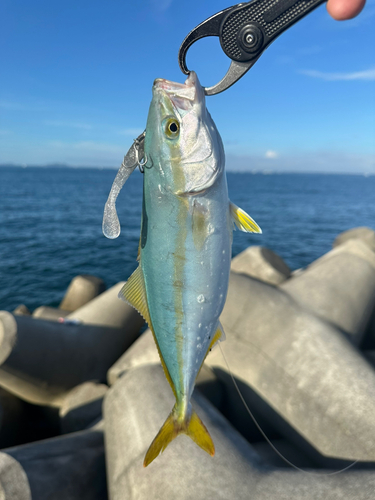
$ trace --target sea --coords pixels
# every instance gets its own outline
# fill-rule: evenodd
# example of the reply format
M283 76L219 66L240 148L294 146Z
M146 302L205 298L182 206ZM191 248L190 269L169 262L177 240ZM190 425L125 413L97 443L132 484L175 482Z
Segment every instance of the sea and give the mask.
M104 205L117 171L110 169L39 167L1 167L0 172L0 310L12 311L20 304L25 304L31 311L41 305L58 306L72 278L80 274L91 274L102 278L108 287L128 278L137 266L136 258L139 239L142 201L142 174L137 171L132 174L119 196L117 206L122 230L118 239L110 240L105 238L101 228ZM262 228L263 234L247 234L235 230L233 244L233 257L251 245L261 245L269 248L281 256L292 270L303 268L332 248L332 243L338 234L353 227L367 226L375 230L375 176L352 175L251 173L227 173L230 199L250 214Z

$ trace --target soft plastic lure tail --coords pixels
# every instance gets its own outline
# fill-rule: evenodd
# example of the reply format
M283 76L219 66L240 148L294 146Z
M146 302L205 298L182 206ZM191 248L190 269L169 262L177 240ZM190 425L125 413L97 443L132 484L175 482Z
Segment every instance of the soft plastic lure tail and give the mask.
M134 171L137 166L141 166L141 161L144 156L144 144L145 132L144 132L135 139L131 147L125 156L123 161L117 174L114 181L104 209L102 228L103 234L110 239L114 239L119 236L121 229L116 210L116 201L119 193L132 172Z

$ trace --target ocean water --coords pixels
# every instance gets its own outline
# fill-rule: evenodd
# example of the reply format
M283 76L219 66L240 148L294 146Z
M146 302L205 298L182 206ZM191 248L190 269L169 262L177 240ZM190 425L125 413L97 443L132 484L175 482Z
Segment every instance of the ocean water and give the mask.
M22 302L32 310L41 305L58 306L72 278L79 274L93 274L104 279L108 287L127 278L137 265L136 258L139 239L142 191L142 175L137 172L132 175L120 194L117 204L122 231L117 240L106 240L101 231L103 208L115 176L116 170L52 168L5 168L0 168L0 309L11 311ZM249 213L263 229L263 235L246 234L238 231L234 232L233 257L250 245L262 245L270 248L280 255L292 269L302 268L331 249L334 238L342 231L359 226L368 226L375 229L375 176L304 174L243 174L227 173L230 199Z

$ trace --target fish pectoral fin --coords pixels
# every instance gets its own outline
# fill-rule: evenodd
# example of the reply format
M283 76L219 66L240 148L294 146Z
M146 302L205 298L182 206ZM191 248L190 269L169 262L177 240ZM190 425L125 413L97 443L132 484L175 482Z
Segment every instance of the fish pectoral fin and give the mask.
M171 442L180 434L185 433L199 446L205 451L212 456L215 454L215 448L211 437L207 429L195 411L193 409L190 417L184 421L178 420L177 405L175 405L172 411L166 420L151 444L145 456L143 465L146 467L160 454L164 451Z
M143 317L149 326L151 327L150 315L148 306L146 292L142 270L140 266L133 272L133 273L120 291L118 296L137 310Z
M233 223L240 230L244 232L262 233L261 229L255 221L243 210L231 202L229 202L230 213Z

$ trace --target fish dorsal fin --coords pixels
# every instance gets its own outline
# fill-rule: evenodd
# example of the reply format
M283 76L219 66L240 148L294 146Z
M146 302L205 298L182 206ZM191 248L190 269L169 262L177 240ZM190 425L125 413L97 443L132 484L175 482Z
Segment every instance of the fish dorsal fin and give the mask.
M244 232L262 233L261 229L258 225L247 213L237 206L231 202L229 202L230 212L233 223L236 225L238 229Z
M170 385L175 396L176 396L176 391L172 380L158 344L152 324L149 311L145 286L143 274L141 267L140 266L134 271L119 293L119 297L136 309L143 317L149 326L154 338L165 375Z
M151 324L149 310L147 300L146 292L142 270L140 266L133 272L133 273L123 287L119 293L119 297L136 309L142 316L151 328Z

